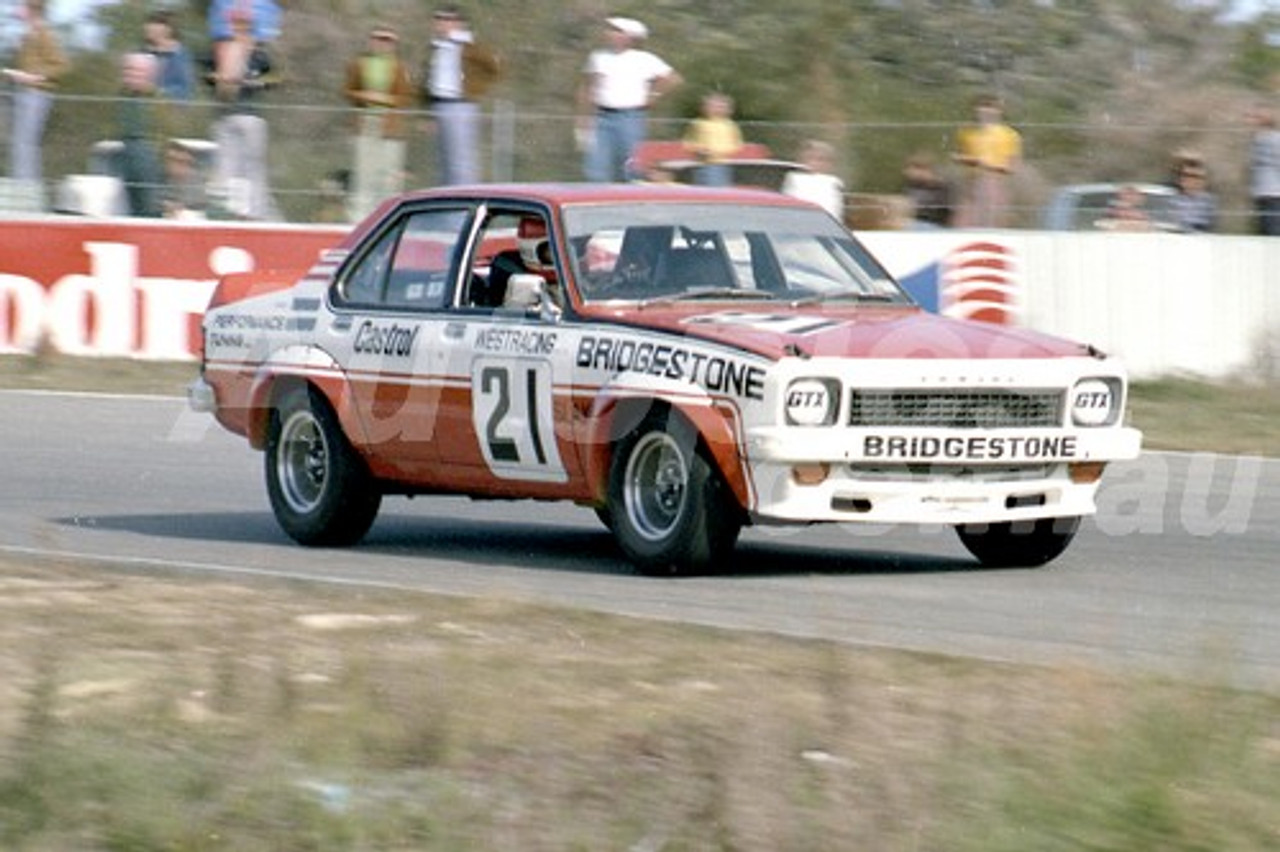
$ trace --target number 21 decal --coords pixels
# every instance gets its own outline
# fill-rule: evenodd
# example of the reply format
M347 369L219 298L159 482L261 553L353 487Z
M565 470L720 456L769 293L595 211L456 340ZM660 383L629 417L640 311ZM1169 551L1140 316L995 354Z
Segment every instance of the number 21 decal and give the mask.
M552 373L550 362L533 360L481 358L474 362L472 370L472 409L473 425L487 465L499 478L561 482L568 479L556 447L554 424Z

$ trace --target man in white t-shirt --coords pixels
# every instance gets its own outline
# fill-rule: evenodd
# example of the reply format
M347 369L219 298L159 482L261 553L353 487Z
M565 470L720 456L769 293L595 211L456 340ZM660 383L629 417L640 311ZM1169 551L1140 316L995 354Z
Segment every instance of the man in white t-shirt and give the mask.
M628 162L636 146L646 137L648 111L659 98L679 85L683 79L668 63L649 51L635 47L647 37L648 31L644 24L631 18L611 17L606 20L607 48L593 51L587 60L578 94L579 114L579 139L585 150L584 172L587 180L603 182L628 180Z
M835 150L830 144L820 140L812 139L804 143L798 159L810 171L792 171L786 175L781 191L786 194L817 204L827 210L832 216L843 221L844 195L845 186L842 180L834 174Z

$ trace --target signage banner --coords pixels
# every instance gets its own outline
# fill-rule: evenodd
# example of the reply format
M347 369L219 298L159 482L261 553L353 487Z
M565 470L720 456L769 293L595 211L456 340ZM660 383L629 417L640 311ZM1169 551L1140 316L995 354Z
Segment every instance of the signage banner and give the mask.
M175 360L191 360L197 351L199 323L219 275L262 269L296 269L303 273L347 232L335 227L119 220L51 219L0 221L0 354L33 353L44 344L65 354Z

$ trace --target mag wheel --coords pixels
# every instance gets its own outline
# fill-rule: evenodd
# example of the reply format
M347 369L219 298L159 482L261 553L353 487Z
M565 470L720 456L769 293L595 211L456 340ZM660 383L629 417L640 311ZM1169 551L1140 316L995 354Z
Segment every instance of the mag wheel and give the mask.
M362 460L348 442L328 404L308 388L297 388L286 392L272 414L265 456L265 472L269 498L278 523L289 536L304 545L337 546L353 544L362 538L374 521L380 505L381 495Z
M985 567L1036 567L1048 563L1065 551L1077 532L1080 524L1080 517L1061 517L992 524L961 525L956 528L961 542Z
M740 509L719 474L700 451L693 428L675 412L664 411L649 416L616 446L612 463L608 491L608 514L615 537L624 552L642 573L671 575L701 572L717 565L732 549L742 526Z

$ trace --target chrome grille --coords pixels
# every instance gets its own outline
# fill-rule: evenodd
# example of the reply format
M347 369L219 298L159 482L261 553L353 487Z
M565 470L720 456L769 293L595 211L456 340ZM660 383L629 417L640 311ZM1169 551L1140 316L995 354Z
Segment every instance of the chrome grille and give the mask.
M1059 390L914 390L893 389L889 390L857 390L852 393L849 425L861 427L922 427L970 429L1057 427L1062 425L1063 392Z

